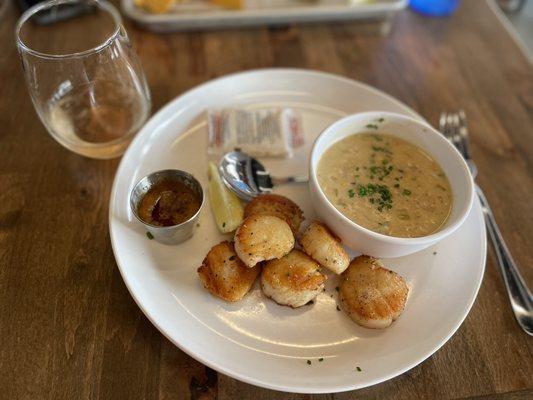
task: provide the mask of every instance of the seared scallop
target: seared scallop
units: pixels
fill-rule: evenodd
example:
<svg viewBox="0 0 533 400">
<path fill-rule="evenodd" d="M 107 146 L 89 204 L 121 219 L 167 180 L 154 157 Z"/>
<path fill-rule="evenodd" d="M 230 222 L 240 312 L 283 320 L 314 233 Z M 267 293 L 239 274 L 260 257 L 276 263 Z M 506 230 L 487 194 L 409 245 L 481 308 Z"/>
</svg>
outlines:
<svg viewBox="0 0 533 400">
<path fill-rule="evenodd" d="M 381 329 L 387 327 L 400 316 L 404 309 L 408 295 L 409 289 L 404 279 L 394 272 L 383 267 L 378 259 L 367 256 L 361 256 L 353 259 L 348 268 L 342 275 L 339 290 L 340 301 L 343 309 L 357 324 L 369 328 Z"/>
<path fill-rule="evenodd" d="M 272 215 L 285 220 L 289 225 L 294 234 L 298 232 L 303 219 L 303 213 L 299 206 L 291 200 L 283 196 L 274 194 L 264 194 L 254 198 L 253 200 L 246 205 L 244 212 L 244 218 L 248 217 L 252 215 Z"/>
<path fill-rule="evenodd" d="M 305 252 L 324 267 L 337 274 L 341 274 L 349 265 L 349 256 L 338 238 L 324 225 L 315 221 L 303 232 L 299 239 L 301 245 Z"/>
<path fill-rule="evenodd" d="M 200 278 L 205 288 L 212 294 L 230 302 L 234 302 L 242 299 L 251 288 L 260 271 L 260 265 L 248 269 L 244 264 L 237 256 L 232 243 L 224 241 L 211 248 L 204 260 L 201 267 L 197 270 Z"/>
<path fill-rule="evenodd" d="M 327 278 L 319 270 L 319 264 L 300 250 L 293 249 L 290 253 L 279 259 L 269 261 L 264 264 L 261 276 L 261 286 L 265 295 L 281 305 L 287 305 L 294 308 L 302 306 L 315 298 L 324 289 L 324 283 Z"/>
<path fill-rule="evenodd" d="M 235 233 L 235 250 L 240 259 L 249 267 L 253 267 L 259 262 L 283 257 L 286 254 L 293 248 L 295 241 L 291 230 L 289 226 L 284 220 L 274 216 L 268 215 L 252 215 L 244 220 Z"/>
</svg>

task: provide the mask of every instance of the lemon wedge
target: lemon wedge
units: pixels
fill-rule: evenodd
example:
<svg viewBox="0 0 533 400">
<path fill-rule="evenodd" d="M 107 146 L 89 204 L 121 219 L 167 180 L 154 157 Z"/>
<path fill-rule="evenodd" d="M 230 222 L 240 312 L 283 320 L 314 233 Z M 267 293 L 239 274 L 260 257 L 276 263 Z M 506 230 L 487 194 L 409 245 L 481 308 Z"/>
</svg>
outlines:
<svg viewBox="0 0 533 400">
<path fill-rule="evenodd" d="M 233 231 L 242 223 L 244 210 L 239 198 L 225 186 L 221 179 L 217 169 L 213 163 L 209 163 L 208 169 L 209 181 L 209 197 L 211 206 L 218 229 L 223 233 L 228 233 Z"/>
</svg>

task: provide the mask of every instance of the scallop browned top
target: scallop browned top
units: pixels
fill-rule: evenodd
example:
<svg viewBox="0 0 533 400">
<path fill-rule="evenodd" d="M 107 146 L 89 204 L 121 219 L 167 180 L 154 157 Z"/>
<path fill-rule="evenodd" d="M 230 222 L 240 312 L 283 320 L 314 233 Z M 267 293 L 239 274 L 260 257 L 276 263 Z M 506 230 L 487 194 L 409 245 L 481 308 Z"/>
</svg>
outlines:
<svg viewBox="0 0 533 400">
<path fill-rule="evenodd" d="M 319 270 L 319 264 L 303 252 L 297 249 L 293 249 L 290 253 L 279 259 L 272 260 L 265 263 L 262 275 L 262 279 L 267 281 L 271 286 L 284 288 L 292 291 L 315 290 L 326 281 L 326 277 Z"/>
<path fill-rule="evenodd" d="M 235 250 L 240 259 L 248 266 L 252 267 L 259 262 L 281 257 L 288 253 L 294 246 L 295 240 L 289 225 L 283 219 L 270 215 L 254 215 L 245 218 L 241 225 L 237 230 L 235 234 Z"/>
<path fill-rule="evenodd" d="M 272 215 L 285 220 L 289 225 L 292 231 L 295 236 L 299 229 L 301 224 L 304 219 L 302 211 L 298 205 L 286 197 L 274 194 L 264 194 L 254 198 L 253 200 L 246 205 L 244 212 L 244 218 L 248 217 L 252 215 Z"/>
<path fill-rule="evenodd" d="M 409 289 L 404 279 L 396 273 L 383 267 L 378 259 L 367 256 L 361 256 L 353 259 L 347 270 L 342 273 L 339 288 L 340 300 L 344 310 L 357 323 L 368 328 L 385 328 L 400 316 L 405 306 Z"/>
<path fill-rule="evenodd" d="M 232 243 L 224 241 L 211 248 L 204 260 L 201 267 L 198 268 L 198 273 L 205 288 L 214 295 L 231 302 L 237 301 L 243 298 L 252 286 L 260 271 L 259 264 L 252 268 L 248 268 L 237 256 Z"/>
</svg>

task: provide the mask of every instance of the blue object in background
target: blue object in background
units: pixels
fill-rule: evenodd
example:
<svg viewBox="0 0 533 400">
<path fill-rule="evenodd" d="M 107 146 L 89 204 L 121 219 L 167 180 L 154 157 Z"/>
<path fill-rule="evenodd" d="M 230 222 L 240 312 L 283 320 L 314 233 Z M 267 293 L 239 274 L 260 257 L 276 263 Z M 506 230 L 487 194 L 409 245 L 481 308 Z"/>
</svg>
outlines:
<svg viewBox="0 0 533 400">
<path fill-rule="evenodd" d="M 414 10 L 427 15 L 436 16 L 446 16 L 452 14 L 457 8 L 460 0 L 409 0 L 409 6 Z"/>
</svg>

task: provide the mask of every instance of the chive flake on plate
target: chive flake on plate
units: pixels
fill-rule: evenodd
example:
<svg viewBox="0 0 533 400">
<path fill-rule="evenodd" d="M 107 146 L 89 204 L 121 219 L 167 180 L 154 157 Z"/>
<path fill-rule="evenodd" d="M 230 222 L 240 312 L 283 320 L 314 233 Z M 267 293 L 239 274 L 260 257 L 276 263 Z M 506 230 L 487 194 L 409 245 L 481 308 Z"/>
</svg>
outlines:
<svg viewBox="0 0 533 400">
<path fill-rule="evenodd" d="M 360 372 L 363 370 L 358 366 L 357 365 L 356 369 L 359 373 Z"/>
<path fill-rule="evenodd" d="M 149 237 L 147 238 L 151 240 L 155 238 L 154 237 L 151 232 L 147 231 L 146 234 L 146 236 Z"/>
<path fill-rule="evenodd" d="M 321 358 L 318 359 L 319 362 L 321 362 L 325 359 L 321 357 Z"/>
<path fill-rule="evenodd" d="M 311 360 L 307 360 L 307 364 L 310 365 L 312 364 Z"/>
</svg>

